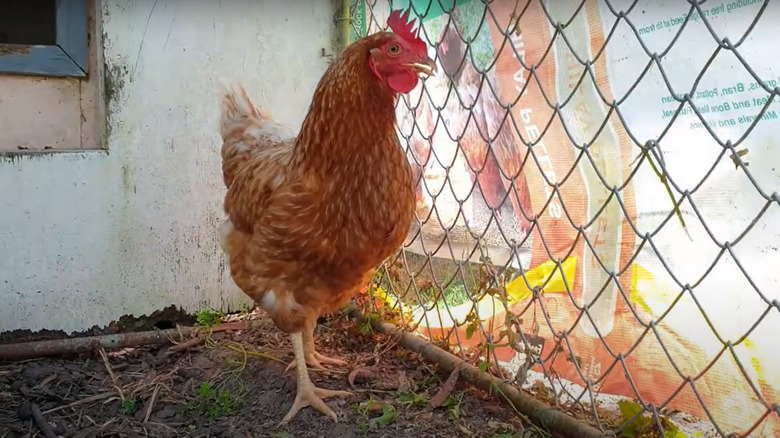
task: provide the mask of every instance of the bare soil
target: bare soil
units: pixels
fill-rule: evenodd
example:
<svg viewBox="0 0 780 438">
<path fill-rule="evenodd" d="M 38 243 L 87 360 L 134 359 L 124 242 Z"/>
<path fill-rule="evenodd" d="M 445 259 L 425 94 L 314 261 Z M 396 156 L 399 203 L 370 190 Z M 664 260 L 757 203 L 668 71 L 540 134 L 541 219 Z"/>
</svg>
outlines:
<svg viewBox="0 0 780 438">
<path fill-rule="evenodd" d="M 284 372 L 285 365 L 292 357 L 289 340 L 267 320 L 257 318 L 246 332 L 214 333 L 205 344 L 174 353 L 169 346 L 127 349 L 65 357 L 0 364 L 0 438 L 46 437 L 33 415 L 34 411 L 54 430 L 50 436 L 75 437 L 279 437 L 489 437 L 500 438 L 545 436 L 540 431 L 522 423 L 514 412 L 487 394 L 459 382 L 440 406 L 431 409 L 431 401 L 448 378 L 433 366 L 382 336 L 369 331 L 353 320 L 340 317 L 321 323 L 317 332 L 317 347 L 323 354 L 342 357 L 351 364 L 345 369 L 331 369 L 327 372 L 310 372 L 314 383 L 325 388 L 352 390 L 356 395 L 346 400 L 327 400 L 340 418 L 337 424 L 310 408 L 303 409 L 285 428 L 274 429 L 291 405 L 295 395 L 295 371 Z"/>
</svg>

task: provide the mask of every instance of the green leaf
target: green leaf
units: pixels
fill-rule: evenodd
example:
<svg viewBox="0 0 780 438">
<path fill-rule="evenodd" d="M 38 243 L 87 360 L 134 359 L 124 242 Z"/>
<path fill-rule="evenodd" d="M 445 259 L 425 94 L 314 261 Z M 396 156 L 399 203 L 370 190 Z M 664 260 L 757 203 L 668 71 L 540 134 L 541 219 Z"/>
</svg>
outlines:
<svg viewBox="0 0 780 438">
<path fill-rule="evenodd" d="M 479 371 L 485 372 L 488 370 L 489 364 L 485 361 L 481 361 L 478 366 L 478 368 L 481 370 Z"/>
<path fill-rule="evenodd" d="M 680 431 L 676 424 L 672 423 L 668 418 L 663 418 L 663 421 L 661 423 L 664 429 L 664 435 L 668 438 L 687 438 L 687 435 Z M 697 436 L 701 435 L 700 431 Z"/>
<path fill-rule="evenodd" d="M 225 315 L 224 312 L 209 308 L 205 308 L 207 309 L 202 309 L 195 312 L 196 320 L 196 325 L 203 327 L 211 327 L 222 323 Z"/>
<path fill-rule="evenodd" d="M 628 400 L 622 400 L 618 402 L 623 422 L 628 422 L 623 431 L 623 436 L 630 438 L 647 435 L 648 431 L 654 432 L 653 436 L 660 435 L 657 430 L 658 428 L 654 420 L 653 416 L 646 415 L 642 415 L 643 409 L 639 403 Z M 659 416 L 659 421 L 660 425 L 663 429 L 664 435 L 669 438 L 687 438 L 687 435 L 681 431 L 667 416 Z"/>
<path fill-rule="evenodd" d="M 466 339 L 469 340 L 471 339 L 476 329 L 476 324 L 472 323 L 467 326 L 465 334 L 466 335 Z"/>
<path fill-rule="evenodd" d="M 652 420 L 651 418 L 641 415 L 643 408 L 639 403 L 628 400 L 620 400 L 618 403 L 623 423 L 632 419 L 635 415 L 640 414 L 626 425 L 623 431 L 623 436 L 630 438 L 637 437 L 639 434 Z"/>
<path fill-rule="evenodd" d="M 397 418 L 397 414 L 393 406 L 388 404 L 384 404 L 382 408 L 382 415 L 371 421 L 375 422 L 380 425 L 385 426 L 391 425 L 395 422 Z"/>
</svg>

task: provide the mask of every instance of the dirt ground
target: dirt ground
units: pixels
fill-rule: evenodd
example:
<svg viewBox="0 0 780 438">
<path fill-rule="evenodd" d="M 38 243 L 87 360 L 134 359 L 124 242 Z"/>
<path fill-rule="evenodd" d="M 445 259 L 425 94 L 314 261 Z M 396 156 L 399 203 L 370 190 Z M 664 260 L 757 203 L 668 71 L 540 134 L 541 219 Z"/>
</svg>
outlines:
<svg viewBox="0 0 780 438">
<path fill-rule="evenodd" d="M 327 372 L 311 372 L 312 380 L 321 387 L 352 390 L 356 396 L 346 400 L 329 399 L 328 403 L 340 417 L 337 424 L 307 407 L 283 429 L 274 429 L 291 405 L 295 395 L 295 371 L 284 372 L 285 365 L 292 357 L 289 341 L 270 321 L 260 319 L 252 322 L 252 328 L 243 332 L 216 333 L 204 344 L 173 353 L 169 346 L 117 350 L 65 358 L 42 359 L 0 364 L 0 438 L 33 437 L 269 437 L 277 438 L 300 437 L 481 437 L 499 438 L 548 436 L 543 432 L 521 422 L 516 414 L 490 396 L 459 381 L 452 392 L 445 390 L 437 396 L 448 376 L 383 336 L 370 332 L 353 320 L 340 317 L 320 323 L 316 338 L 318 349 L 324 354 L 342 357 L 351 364 L 345 369 L 331 369 Z M 49 435 L 42 433 L 34 418 L 37 413 L 54 431 Z"/>
</svg>

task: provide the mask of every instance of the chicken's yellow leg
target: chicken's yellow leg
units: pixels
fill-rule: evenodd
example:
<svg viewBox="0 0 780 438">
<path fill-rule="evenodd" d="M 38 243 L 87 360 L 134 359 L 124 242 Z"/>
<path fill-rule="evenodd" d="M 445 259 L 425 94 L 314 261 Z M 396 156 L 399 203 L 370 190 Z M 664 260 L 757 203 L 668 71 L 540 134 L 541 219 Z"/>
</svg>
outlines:
<svg viewBox="0 0 780 438">
<path fill-rule="evenodd" d="M 294 353 L 296 359 L 297 379 L 297 392 L 295 400 L 292 406 L 278 426 L 283 426 L 289 422 L 302 408 L 309 406 L 313 407 L 323 414 L 328 416 L 334 421 L 338 421 L 335 412 L 324 403 L 323 399 L 331 397 L 339 397 L 344 398 L 354 395 L 350 392 L 344 391 L 323 389 L 315 386 L 310 379 L 304 357 L 304 344 L 302 332 L 298 332 L 291 335 Z"/>
<path fill-rule="evenodd" d="M 320 354 L 315 350 L 314 339 L 314 331 L 316 327 L 316 318 L 308 318 L 306 322 L 304 330 L 302 334 L 303 338 L 303 344 L 305 363 L 314 370 L 323 370 L 327 369 L 322 364 L 327 364 L 340 366 L 344 366 L 348 365 L 347 362 L 337 358 L 333 358 Z M 286 372 L 295 367 L 297 363 L 295 359 L 290 362 L 284 372 Z"/>
</svg>

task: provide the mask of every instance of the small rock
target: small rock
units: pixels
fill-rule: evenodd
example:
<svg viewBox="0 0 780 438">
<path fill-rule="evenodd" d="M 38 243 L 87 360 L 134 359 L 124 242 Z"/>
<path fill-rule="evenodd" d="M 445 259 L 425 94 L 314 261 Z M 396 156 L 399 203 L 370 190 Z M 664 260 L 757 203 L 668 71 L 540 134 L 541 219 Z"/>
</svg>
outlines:
<svg viewBox="0 0 780 438">
<path fill-rule="evenodd" d="M 32 395 L 32 393 L 30 389 L 27 385 L 23 383 L 23 384 L 18 387 L 20 393 L 27 397 L 31 397 Z"/>
<path fill-rule="evenodd" d="M 163 419 L 167 419 L 172 417 L 176 415 L 177 411 L 176 407 L 168 406 L 160 410 L 155 414 L 158 418 Z"/>
<path fill-rule="evenodd" d="M 65 435 L 67 432 L 67 428 L 63 426 L 64 425 L 58 423 L 51 426 L 56 435 Z"/>
<path fill-rule="evenodd" d="M 221 436 L 227 431 L 227 427 L 219 426 L 215 425 L 208 427 L 203 427 L 196 429 L 193 433 L 194 436 Z"/>
<path fill-rule="evenodd" d="M 134 414 L 133 413 L 133 417 L 135 420 L 140 422 L 144 420 L 146 414 L 146 410 L 147 408 L 145 404 L 141 409 L 136 410 Z"/>
<path fill-rule="evenodd" d="M 188 379 L 182 386 L 180 393 L 188 393 L 191 391 L 195 384 L 195 379 L 192 378 L 188 378 Z"/>
<path fill-rule="evenodd" d="M 340 422 L 334 424 L 333 428 L 329 436 L 331 437 L 335 437 L 348 436 L 352 431 L 352 427 L 343 423 L 344 422 Z M 291 437 L 293 435 L 288 435 Z"/>
<path fill-rule="evenodd" d="M 74 383 L 78 383 L 79 384 L 83 382 L 85 378 L 85 375 L 80 373 L 75 372 L 71 372 L 70 378 Z"/>
<path fill-rule="evenodd" d="M 212 434 L 218 436 L 224 436 L 224 434 L 228 431 L 228 427 L 225 426 L 215 425 L 210 428 L 211 435 Z"/>
<path fill-rule="evenodd" d="M 23 385 L 23 381 L 21 380 L 15 380 L 17 381 L 13 381 L 10 386 L 10 389 L 15 392 L 20 390 L 21 386 Z"/>
<path fill-rule="evenodd" d="M 31 407 L 28 403 L 24 403 L 19 406 L 18 410 L 18 414 L 19 418 L 23 421 L 26 421 L 32 418 L 32 412 Z"/>
<path fill-rule="evenodd" d="M 62 366 L 66 369 L 73 372 L 73 374 L 77 374 L 75 373 L 82 374 L 84 373 L 82 366 L 79 364 L 67 363 Z"/>
<path fill-rule="evenodd" d="M 39 381 L 48 376 L 56 372 L 51 366 L 47 365 L 29 365 L 23 369 L 22 375 L 28 379 L 31 380 Z"/>
<path fill-rule="evenodd" d="M 195 370 L 185 369 L 187 368 L 183 368 L 178 370 L 178 374 L 184 378 L 195 378 L 200 376 L 199 372 Z"/>
<path fill-rule="evenodd" d="M 160 365 L 164 364 L 167 358 L 166 354 L 167 350 L 165 350 L 161 349 L 154 357 L 154 364 L 159 366 Z"/>
</svg>

